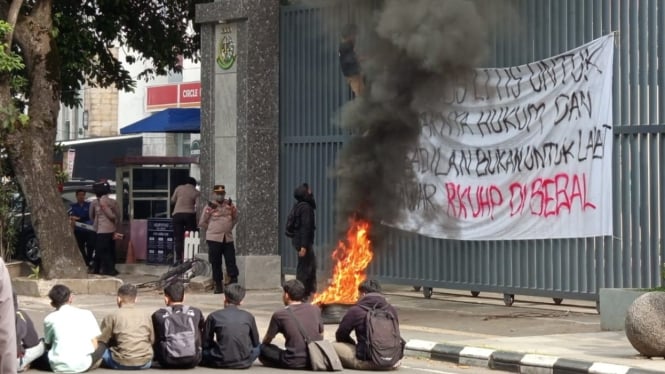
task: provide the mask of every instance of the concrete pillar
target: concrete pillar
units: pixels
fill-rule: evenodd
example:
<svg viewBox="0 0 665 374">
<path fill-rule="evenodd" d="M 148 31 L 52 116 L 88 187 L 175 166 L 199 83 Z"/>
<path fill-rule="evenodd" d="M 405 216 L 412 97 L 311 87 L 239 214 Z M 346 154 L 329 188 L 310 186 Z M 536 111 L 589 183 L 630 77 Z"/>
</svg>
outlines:
<svg viewBox="0 0 665 374">
<path fill-rule="evenodd" d="M 210 197 L 213 184 L 225 184 L 228 195 L 238 207 L 241 216 L 235 232 L 235 242 L 240 273 L 240 283 L 249 289 L 278 288 L 281 277 L 281 259 L 278 252 L 278 78 L 279 58 L 279 0 L 224 0 L 196 5 L 196 22 L 201 24 L 201 83 L 202 87 L 201 120 L 201 188 L 204 197 Z"/>
</svg>

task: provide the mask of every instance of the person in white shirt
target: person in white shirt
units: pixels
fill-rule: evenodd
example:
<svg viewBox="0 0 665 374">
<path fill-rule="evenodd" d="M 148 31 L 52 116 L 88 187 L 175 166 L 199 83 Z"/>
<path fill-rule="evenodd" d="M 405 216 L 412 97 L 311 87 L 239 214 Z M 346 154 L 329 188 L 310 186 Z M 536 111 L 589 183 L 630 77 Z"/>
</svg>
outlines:
<svg viewBox="0 0 665 374">
<path fill-rule="evenodd" d="M 101 333 L 96 320 L 91 311 L 77 308 L 72 306 L 72 294 L 68 287 L 61 285 L 55 285 L 49 292 L 50 303 L 56 310 L 45 317 L 44 322 L 44 342 L 49 347 L 48 360 L 52 371 L 58 373 L 80 373 L 99 366 L 103 353 L 106 348 L 104 344 L 98 343 L 97 338 Z"/>
</svg>

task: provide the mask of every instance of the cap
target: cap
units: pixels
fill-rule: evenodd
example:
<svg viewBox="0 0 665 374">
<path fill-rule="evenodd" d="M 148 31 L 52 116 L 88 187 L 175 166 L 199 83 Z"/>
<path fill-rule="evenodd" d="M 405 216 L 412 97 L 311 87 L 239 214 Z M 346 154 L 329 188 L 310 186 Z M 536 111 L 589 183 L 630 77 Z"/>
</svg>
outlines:
<svg viewBox="0 0 665 374">
<path fill-rule="evenodd" d="M 223 185 L 215 185 L 213 188 L 213 192 L 218 193 L 225 193 L 225 186 Z"/>
</svg>

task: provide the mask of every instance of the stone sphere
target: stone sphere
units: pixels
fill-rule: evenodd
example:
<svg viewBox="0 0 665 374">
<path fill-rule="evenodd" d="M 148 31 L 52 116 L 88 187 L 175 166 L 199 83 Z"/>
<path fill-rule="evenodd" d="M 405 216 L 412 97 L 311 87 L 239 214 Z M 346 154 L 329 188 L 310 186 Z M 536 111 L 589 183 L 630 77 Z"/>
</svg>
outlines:
<svg viewBox="0 0 665 374">
<path fill-rule="evenodd" d="M 649 357 L 665 357 L 665 292 L 648 292 L 636 299 L 627 311 L 627 315 L 625 321 L 625 332 L 628 339 L 634 348 L 643 355 Z"/>
</svg>

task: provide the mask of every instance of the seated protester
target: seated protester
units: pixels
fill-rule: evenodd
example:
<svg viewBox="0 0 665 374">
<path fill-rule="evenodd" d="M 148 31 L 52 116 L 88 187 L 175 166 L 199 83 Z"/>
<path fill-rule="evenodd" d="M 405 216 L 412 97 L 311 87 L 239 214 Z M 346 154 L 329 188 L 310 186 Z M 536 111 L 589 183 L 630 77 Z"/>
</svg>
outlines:
<svg viewBox="0 0 665 374">
<path fill-rule="evenodd" d="M 12 296 L 12 287 L 11 276 L 6 266 L 2 256 L 0 256 L 0 374 L 13 374 L 17 372 L 17 354 L 15 337 L 16 333 L 14 317 L 15 315 L 14 305 L 11 300 Z"/>
<path fill-rule="evenodd" d="M 185 287 L 181 281 L 177 281 L 164 288 L 164 300 L 167 307 L 161 308 L 152 314 L 152 323 L 155 334 L 154 353 L 154 360 L 163 368 L 192 368 L 198 365 L 202 358 L 201 337 L 204 326 L 204 318 L 201 310 L 184 304 Z"/>
<path fill-rule="evenodd" d="M 333 345 L 341 361 L 344 368 L 360 370 L 385 370 L 399 367 L 404 349 L 404 341 L 400 338 L 398 316 L 396 310 L 385 298 L 381 293 L 381 286 L 376 280 L 365 280 L 359 286 L 360 300 L 348 310 L 342 319 L 336 332 L 336 341 Z M 353 330 L 357 339 L 357 344 L 350 335 Z M 367 315 L 373 311 L 377 311 L 370 320 Z M 368 322 L 374 325 L 368 327 Z"/>
<path fill-rule="evenodd" d="M 98 339 L 107 345 L 108 349 L 103 353 L 103 366 L 112 369 L 126 370 L 147 369 L 151 367 L 153 354 L 154 331 L 149 313 L 135 307 L 137 292 L 136 286 L 130 284 L 123 284 L 117 291 L 117 304 L 119 309 L 104 318 L 101 323 L 101 335 Z"/>
<path fill-rule="evenodd" d="M 238 308 L 245 296 L 245 290 L 238 283 L 229 285 L 224 288 L 224 309 L 218 310 L 210 314 L 207 318 L 205 325 L 203 345 L 203 360 L 202 365 L 207 367 L 240 369 L 249 368 L 259 355 L 260 349 L 260 344 L 257 326 L 253 314 Z"/>
<path fill-rule="evenodd" d="M 72 298 L 70 289 L 63 285 L 55 285 L 48 294 L 52 305 L 56 310 L 45 317 L 44 322 L 44 342 L 48 349 L 48 361 L 51 371 L 58 373 L 81 373 L 98 366 L 106 346 L 98 342 L 97 338 L 100 334 L 100 330 L 96 320 L 91 311 L 81 309 L 71 306 Z"/>
<path fill-rule="evenodd" d="M 302 302 L 305 297 L 305 287 L 300 281 L 293 279 L 283 283 L 283 301 L 286 307 L 274 313 L 271 318 L 268 329 L 263 339 L 259 359 L 265 366 L 294 369 L 309 369 L 310 366 L 306 342 L 300 331 L 298 322 L 311 340 L 322 340 L 323 326 L 320 308 L 311 304 Z M 271 344 L 277 333 L 283 334 L 285 339 L 285 351 L 275 345 Z"/>
<path fill-rule="evenodd" d="M 13 296 L 14 308 L 16 316 L 16 338 L 18 358 L 18 371 L 22 372 L 28 369 L 30 364 L 45 353 L 45 346 L 42 340 L 39 338 L 32 320 L 25 312 L 19 309 L 17 296 L 14 291 Z"/>
</svg>

